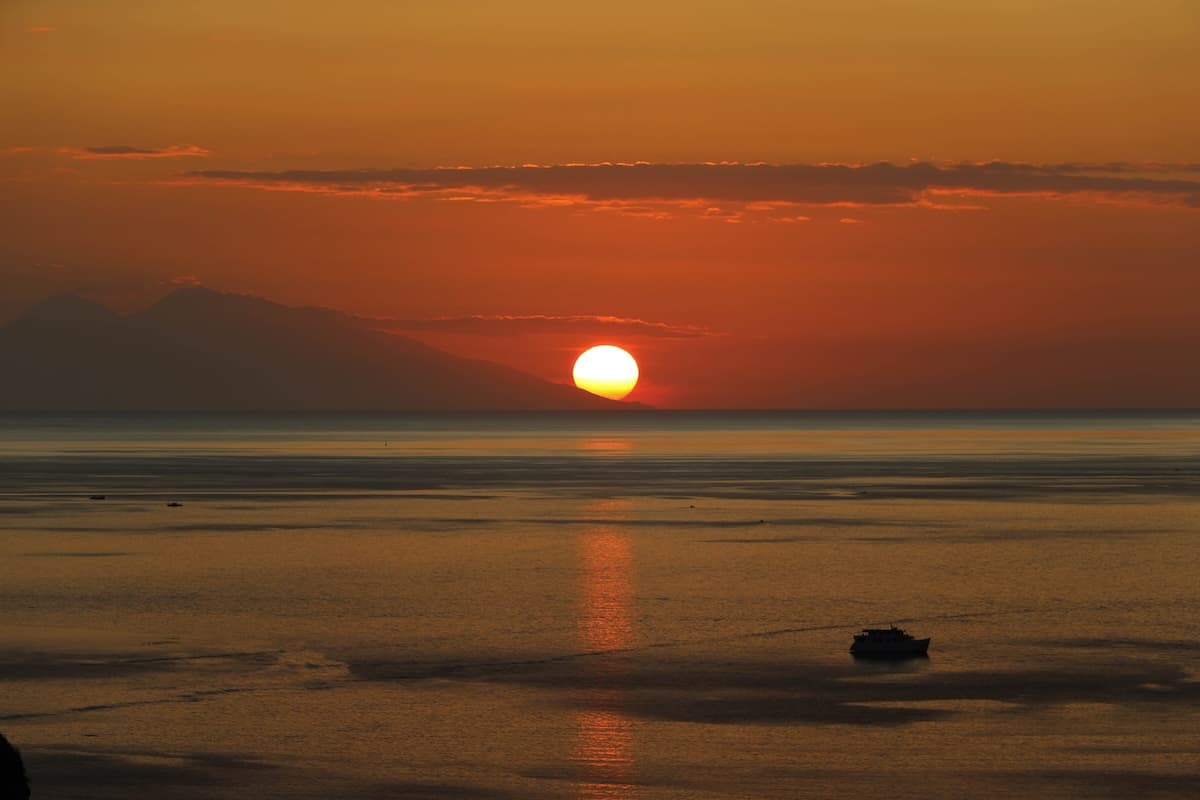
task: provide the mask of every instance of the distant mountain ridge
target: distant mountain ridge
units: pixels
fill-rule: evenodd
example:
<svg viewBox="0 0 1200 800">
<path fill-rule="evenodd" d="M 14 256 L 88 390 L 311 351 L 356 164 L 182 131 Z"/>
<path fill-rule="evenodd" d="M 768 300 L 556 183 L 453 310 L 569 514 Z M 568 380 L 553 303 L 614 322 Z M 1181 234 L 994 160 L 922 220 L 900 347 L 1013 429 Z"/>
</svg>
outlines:
<svg viewBox="0 0 1200 800">
<path fill-rule="evenodd" d="M 48 298 L 0 329 L 0 411 L 417 411 L 490 410 L 600 410 L 645 407 L 608 400 L 567 385 L 553 383 L 500 364 L 457 357 L 409 338 L 373 329 L 367 321 L 331 309 L 287 307 L 258 297 L 223 293 L 204 288 L 180 288 L 143 311 L 121 317 L 96 302 L 71 294 Z"/>
</svg>

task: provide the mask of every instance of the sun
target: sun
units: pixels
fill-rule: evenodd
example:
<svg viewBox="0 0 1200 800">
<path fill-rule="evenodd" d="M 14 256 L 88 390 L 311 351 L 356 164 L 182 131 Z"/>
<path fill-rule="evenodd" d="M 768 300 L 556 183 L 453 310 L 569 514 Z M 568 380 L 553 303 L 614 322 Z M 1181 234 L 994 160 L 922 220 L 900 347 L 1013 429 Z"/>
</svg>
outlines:
<svg viewBox="0 0 1200 800">
<path fill-rule="evenodd" d="M 600 345 L 591 348 L 581 354 L 574 364 L 573 377 L 576 386 L 588 392 L 614 400 L 619 400 L 627 396 L 634 388 L 639 378 L 639 371 L 637 363 L 633 357 L 622 348 L 610 345 Z"/>
</svg>

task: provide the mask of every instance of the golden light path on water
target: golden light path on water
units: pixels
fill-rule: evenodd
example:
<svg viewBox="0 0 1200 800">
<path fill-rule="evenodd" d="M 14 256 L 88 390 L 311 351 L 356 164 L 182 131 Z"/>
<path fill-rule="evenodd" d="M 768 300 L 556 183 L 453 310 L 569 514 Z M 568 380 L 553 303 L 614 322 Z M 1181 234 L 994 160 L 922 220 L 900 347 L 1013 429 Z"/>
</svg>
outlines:
<svg viewBox="0 0 1200 800">
<path fill-rule="evenodd" d="M 625 656 L 619 652 L 635 645 L 631 607 L 633 594 L 632 578 L 633 552 L 630 537 L 611 524 L 597 524 L 580 535 L 579 544 L 582 569 L 578 634 L 581 646 L 589 652 L 602 651 L 609 654 L 584 662 L 583 688 L 577 700 L 576 733 L 571 759 L 579 769 L 579 800 L 628 800 L 635 796 L 634 765 L 634 738 L 636 723 L 623 710 L 625 689 L 620 688 L 618 679 L 626 669 Z M 614 499 L 590 503 L 587 510 L 604 519 L 619 519 L 624 516 L 629 501 Z"/>
</svg>

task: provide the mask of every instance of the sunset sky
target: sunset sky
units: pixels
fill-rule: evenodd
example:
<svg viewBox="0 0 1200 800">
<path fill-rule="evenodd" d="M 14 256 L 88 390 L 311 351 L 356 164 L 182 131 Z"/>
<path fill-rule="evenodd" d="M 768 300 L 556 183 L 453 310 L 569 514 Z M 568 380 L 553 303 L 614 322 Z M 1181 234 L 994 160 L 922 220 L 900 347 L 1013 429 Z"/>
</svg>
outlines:
<svg viewBox="0 0 1200 800">
<path fill-rule="evenodd" d="M 50 294 L 76 290 L 125 312 L 144 306 L 178 285 L 196 285 L 383 319 L 387 328 L 461 355 L 495 360 L 567 384 L 576 354 L 596 343 L 620 344 L 638 357 L 642 381 L 630 398 L 663 407 L 1200 407 L 1200 3 L 1193 0 L 878 0 L 639 3 L 346 0 L 327 2 L 5 0 L 0 15 L 0 323 Z"/>
</svg>

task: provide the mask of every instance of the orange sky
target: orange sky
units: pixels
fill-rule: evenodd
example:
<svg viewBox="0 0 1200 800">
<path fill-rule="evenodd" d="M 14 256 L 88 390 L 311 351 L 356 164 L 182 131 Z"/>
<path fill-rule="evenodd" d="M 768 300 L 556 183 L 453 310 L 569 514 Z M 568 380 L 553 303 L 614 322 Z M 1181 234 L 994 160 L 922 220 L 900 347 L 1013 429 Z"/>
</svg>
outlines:
<svg viewBox="0 0 1200 800">
<path fill-rule="evenodd" d="M 1192 2 L 713 2 L 673 3 L 440 2 L 86 3 L 5 2 L 0 17 L 0 321 L 47 294 L 74 289 L 128 309 L 185 282 L 394 320 L 397 330 L 462 354 L 492 358 L 565 383 L 577 352 L 600 341 L 626 345 L 642 362 L 642 382 L 631 398 L 666 406 L 802 407 L 1003 406 L 1200 406 L 1200 58 L 1200 4 Z"/>
</svg>

